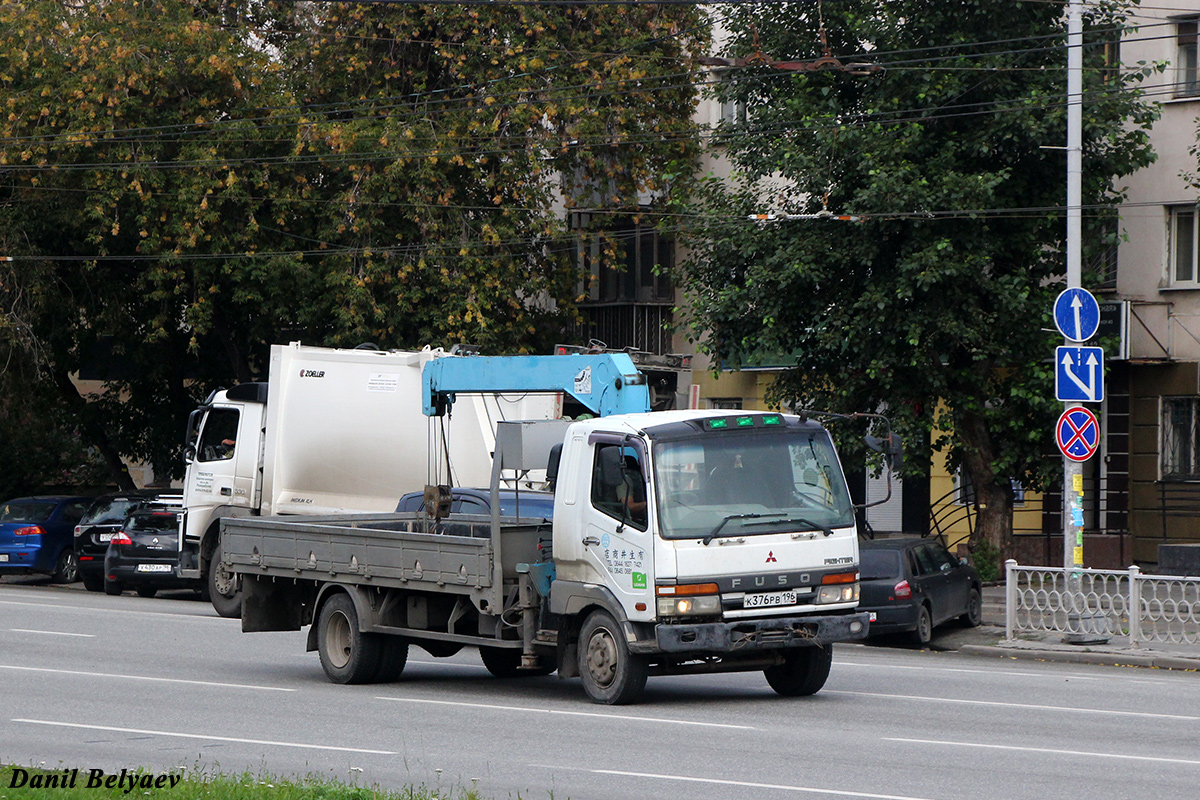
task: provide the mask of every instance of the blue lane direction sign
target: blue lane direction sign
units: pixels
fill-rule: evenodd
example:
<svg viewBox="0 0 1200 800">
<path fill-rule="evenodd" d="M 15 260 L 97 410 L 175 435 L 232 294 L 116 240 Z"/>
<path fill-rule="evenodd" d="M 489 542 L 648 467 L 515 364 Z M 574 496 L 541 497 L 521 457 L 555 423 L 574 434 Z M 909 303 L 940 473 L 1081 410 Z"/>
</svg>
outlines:
<svg viewBox="0 0 1200 800">
<path fill-rule="evenodd" d="M 1056 298 L 1053 311 L 1056 326 L 1061 334 L 1069 340 L 1079 342 L 1087 341 L 1095 335 L 1099 325 L 1100 315 L 1098 301 L 1087 290 L 1080 288 L 1067 288 Z"/>
<path fill-rule="evenodd" d="M 1055 381 L 1056 399 L 1063 402 L 1086 402 L 1099 403 L 1104 400 L 1103 349 L 1098 347 L 1083 347 L 1061 346 L 1056 349 L 1055 362 L 1056 366 Z"/>
<path fill-rule="evenodd" d="M 1056 439 L 1059 449 L 1066 458 L 1078 462 L 1087 461 L 1098 449 L 1100 432 L 1098 420 L 1090 410 L 1080 407 L 1066 409 L 1059 418 L 1056 428 Z"/>
</svg>

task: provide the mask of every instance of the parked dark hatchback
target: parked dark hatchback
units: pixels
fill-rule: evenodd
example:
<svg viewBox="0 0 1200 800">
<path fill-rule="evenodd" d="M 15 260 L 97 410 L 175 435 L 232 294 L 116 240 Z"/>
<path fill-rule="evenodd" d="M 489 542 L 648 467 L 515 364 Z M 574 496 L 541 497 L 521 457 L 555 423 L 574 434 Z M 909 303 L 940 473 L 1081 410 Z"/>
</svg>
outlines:
<svg viewBox="0 0 1200 800">
<path fill-rule="evenodd" d="M 521 517 L 529 518 L 552 519 L 554 508 L 554 493 L 533 490 L 517 492 L 511 489 L 500 489 L 500 514 L 507 517 L 516 516 L 519 510 Z M 454 487 L 452 491 L 451 514 L 491 515 L 490 490 Z M 399 500 L 396 512 L 414 512 L 424 509 L 424 492 L 412 492 L 405 495 Z"/>
<path fill-rule="evenodd" d="M 79 565 L 79 574 L 87 590 L 98 592 L 104 588 L 104 562 L 109 542 L 131 512 L 153 505 L 182 507 L 182 496 L 179 490 L 162 490 L 146 489 L 106 494 L 95 500 L 74 529 L 74 546 Z"/>
<path fill-rule="evenodd" d="M 49 574 L 55 582 L 69 583 L 77 580 L 77 563 L 73 549 L 72 531 L 91 501 L 91 497 L 69 496 L 35 496 L 13 499 L 0 506 L 0 574 L 39 573 Z"/>
<path fill-rule="evenodd" d="M 953 557 L 942 544 L 934 540 L 911 537 L 887 538 L 860 542 L 860 610 L 871 613 L 870 632 L 871 636 L 893 633 L 910 632 L 918 644 L 929 643 L 934 627 L 956 618 L 971 627 L 980 625 L 982 610 L 980 577 L 974 568 Z"/>
<path fill-rule="evenodd" d="M 132 512 L 109 542 L 104 562 L 104 592 L 115 596 L 130 587 L 143 597 L 152 597 L 161 589 L 201 589 L 201 581 L 179 578 L 178 573 L 178 530 L 181 511 L 166 509 L 146 510 Z"/>
</svg>

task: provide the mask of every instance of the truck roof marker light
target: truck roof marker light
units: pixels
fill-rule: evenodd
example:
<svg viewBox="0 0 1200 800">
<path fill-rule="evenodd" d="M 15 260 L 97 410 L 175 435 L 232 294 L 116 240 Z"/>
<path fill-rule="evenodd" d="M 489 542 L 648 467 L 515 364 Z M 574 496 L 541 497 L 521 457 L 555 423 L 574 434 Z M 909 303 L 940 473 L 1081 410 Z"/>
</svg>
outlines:
<svg viewBox="0 0 1200 800">
<path fill-rule="evenodd" d="M 739 427 L 750 427 L 754 426 L 754 418 L 748 416 L 736 417 L 736 425 Z"/>
<path fill-rule="evenodd" d="M 705 421 L 705 427 L 710 430 L 728 428 L 729 424 L 728 419 L 722 418 L 713 418 Z"/>
<path fill-rule="evenodd" d="M 857 571 L 852 572 L 836 573 L 824 575 L 821 581 L 822 585 L 839 584 L 853 583 L 857 581 L 859 576 Z"/>
<path fill-rule="evenodd" d="M 782 417 L 778 415 L 770 415 L 762 417 L 762 424 L 766 426 L 782 425 Z"/>
<path fill-rule="evenodd" d="M 656 587 L 656 594 L 660 596 L 672 596 L 719 594 L 719 586 L 715 583 L 704 583 L 700 584 L 676 585 L 664 585 Z"/>
</svg>

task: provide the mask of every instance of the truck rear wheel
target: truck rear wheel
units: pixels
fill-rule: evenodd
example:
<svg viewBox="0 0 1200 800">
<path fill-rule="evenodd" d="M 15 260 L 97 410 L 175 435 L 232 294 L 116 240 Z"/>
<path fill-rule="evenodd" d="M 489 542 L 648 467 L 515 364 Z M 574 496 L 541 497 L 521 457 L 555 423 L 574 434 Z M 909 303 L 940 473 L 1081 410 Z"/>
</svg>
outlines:
<svg viewBox="0 0 1200 800">
<path fill-rule="evenodd" d="M 630 654 L 621 626 L 607 612 L 598 610 L 591 613 L 584 622 L 578 647 L 579 671 L 585 691 L 594 703 L 616 705 L 635 703 L 640 699 L 648 676 L 648 666 L 645 659 Z"/>
<path fill-rule="evenodd" d="M 241 592 L 236 589 L 236 575 L 221 566 L 222 554 L 222 546 L 218 543 L 212 554 L 207 571 L 207 586 L 211 602 L 214 608 L 220 616 L 230 618 L 241 618 Z"/>
<path fill-rule="evenodd" d="M 374 678 L 367 682 L 390 683 L 399 679 L 406 665 L 409 652 L 409 641 L 401 636 L 391 635 L 378 635 L 381 650 L 379 664 Z"/>
<path fill-rule="evenodd" d="M 360 632 L 355 605 L 348 595 L 340 593 L 329 599 L 323 606 L 319 615 L 317 640 L 320 662 L 328 678 L 333 682 L 343 684 L 369 683 L 378 679 L 384 647 L 380 635 Z M 406 657 L 408 648 L 405 644 L 404 651 Z"/>
<path fill-rule="evenodd" d="M 821 646 L 804 647 L 787 651 L 784 656 L 785 663 L 764 669 L 764 673 L 768 683 L 775 692 L 784 697 L 806 696 L 814 694 L 824 686 L 830 671 L 832 660 L 832 644 Z"/>
</svg>

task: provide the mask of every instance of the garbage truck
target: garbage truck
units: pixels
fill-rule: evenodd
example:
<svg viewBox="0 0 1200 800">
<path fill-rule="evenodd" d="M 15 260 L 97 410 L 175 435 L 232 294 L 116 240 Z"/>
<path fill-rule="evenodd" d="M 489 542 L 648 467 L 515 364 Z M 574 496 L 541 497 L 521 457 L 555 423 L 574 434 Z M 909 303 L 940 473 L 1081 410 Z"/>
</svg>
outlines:
<svg viewBox="0 0 1200 800">
<path fill-rule="evenodd" d="M 822 689 L 831 668 L 833 644 L 866 637 L 869 616 L 859 611 L 858 537 L 846 480 L 828 430 L 814 419 L 781 413 L 717 410 L 648 411 L 647 388 L 628 357 L 614 354 L 436 360 L 424 365 L 423 411 L 437 417 L 468 391 L 567 391 L 597 414 L 590 419 L 501 422 L 492 467 L 490 517 L 428 513 L 305 518 L 224 518 L 221 531 L 224 565 L 241 583 L 243 632 L 308 630 L 307 642 L 330 681 L 347 684 L 392 681 L 400 677 L 413 644 L 436 657 L 449 657 L 465 647 L 477 648 L 487 670 L 499 677 L 550 674 L 580 679 L 588 698 L 599 704 L 638 702 L 649 676 L 759 670 L 780 696 L 810 695 Z M 543 467 L 555 494 L 552 520 L 502 517 L 495 497 L 505 474 Z"/>
<path fill-rule="evenodd" d="M 549 419 L 557 416 L 556 397 L 544 394 L 510 397 L 500 394 L 476 396 L 456 406 L 454 414 L 432 419 L 421 412 L 422 369 L 431 360 L 463 358 L 454 352 L 425 348 L 419 351 L 387 351 L 369 347 L 346 349 L 307 346 L 297 342 L 271 347 L 267 381 L 242 384 L 215 392 L 189 416 L 185 447 L 184 510 L 179 536 L 179 577 L 200 581 L 220 615 L 237 618 L 241 601 L 232 575 L 221 569 L 220 520 L 230 516 L 323 515 L 394 511 L 400 496 L 431 483 L 448 482 L 466 486 L 488 486 L 496 422 L 503 419 Z"/>
</svg>

